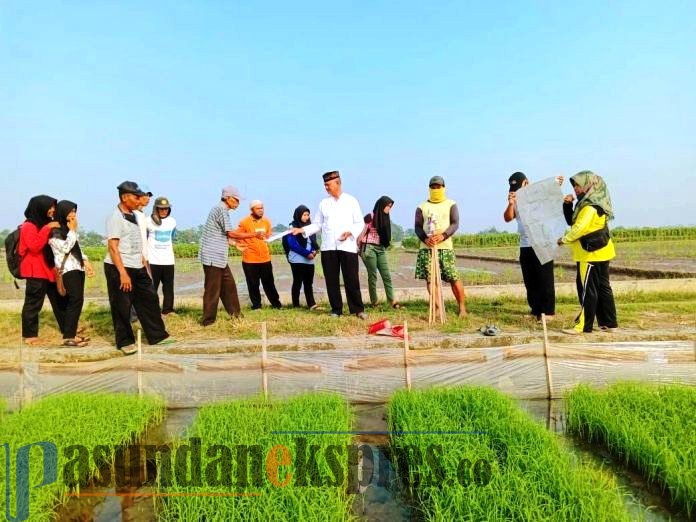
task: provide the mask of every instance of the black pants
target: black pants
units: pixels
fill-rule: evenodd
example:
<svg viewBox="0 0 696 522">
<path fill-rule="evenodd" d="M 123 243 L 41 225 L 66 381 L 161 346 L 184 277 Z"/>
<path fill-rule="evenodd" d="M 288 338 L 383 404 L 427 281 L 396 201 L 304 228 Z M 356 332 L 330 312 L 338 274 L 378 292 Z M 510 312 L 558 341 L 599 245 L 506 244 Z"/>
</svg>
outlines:
<svg viewBox="0 0 696 522">
<path fill-rule="evenodd" d="M 64 324 L 63 339 L 73 339 L 77 334 L 78 325 L 84 302 L 85 271 L 80 270 L 72 270 L 63 274 L 63 282 L 66 289 L 66 296 L 58 296 L 58 303 L 64 315 Z"/>
<path fill-rule="evenodd" d="M 160 282 L 162 285 L 163 296 L 162 309 L 162 314 L 167 314 L 174 311 L 174 283 L 175 265 L 155 265 L 151 264 L 150 268 L 152 276 L 153 284 L 156 294 L 159 288 Z"/>
<path fill-rule="evenodd" d="M 300 291 L 303 286 L 304 288 L 304 292 L 307 304 L 307 306 L 311 308 L 316 304 L 313 293 L 313 281 L 315 272 L 315 268 L 314 264 L 298 263 L 290 263 L 293 280 L 291 290 L 292 303 L 294 307 L 300 307 Z"/>
<path fill-rule="evenodd" d="M 240 317 L 240 305 L 235 280 L 228 265 L 223 268 L 203 265 L 204 275 L 203 316 L 200 323 L 204 326 L 212 325 L 216 320 L 218 305 L 218 301 L 222 301 L 223 306 L 230 316 L 235 317 Z"/>
<path fill-rule="evenodd" d="M 59 297 L 55 284 L 46 279 L 34 278 L 26 278 L 25 298 L 21 316 L 22 318 L 22 337 L 27 338 L 38 337 L 39 325 L 39 314 L 42 308 L 46 296 L 48 296 L 53 311 L 61 333 L 63 333 L 65 320 L 64 313 L 60 306 L 58 301 Z"/>
<path fill-rule="evenodd" d="M 532 247 L 520 247 L 520 253 L 519 260 L 527 295 L 527 300 L 531 310 L 532 315 L 539 316 L 543 313 L 547 315 L 555 315 L 555 309 L 554 261 L 542 265 L 536 255 Z"/>
<path fill-rule="evenodd" d="M 340 288 L 339 274 L 343 273 L 343 280 L 350 314 L 362 313 L 364 309 L 360 288 L 359 275 L 359 258 L 357 253 L 352 253 L 339 250 L 321 251 L 321 261 L 326 283 L 327 291 L 332 313 L 342 315 L 343 303 Z"/>
<path fill-rule="evenodd" d="M 134 307 L 146 338 L 149 344 L 155 344 L 169 337 L 163 322 L 158 298 L 146 269 L 126 268 L 132 283 L 132 288 L 130 292 L 125 292 L 120 289 L 120 276 L 114 264 L 104 263 L 104 270 L 106 278 L 112 319 L 117 347 L 121 348 L 135 343 L 136 340 L 131 326 L 130 315 L 131 306 Z"/>
<path fill-rule="evenodd" d="M 618 326 L 615 302 L 609 279 L 609 261 L 602 262 L 577 262 L 577 271 L 576 284 L 581 305 L 581 312 L 576 319 L 577 328 L 585 332 L 592 332 L 595 316 L 599 326 L 614 328 Z"/>
<path fill-rule="evenodd" d="M 279 295 L 275 286 L 272 265 L 271 261 L 263 263 L 250 263 L 242 262 L 242 266 L 245 276 L 250 300 L 252 305 L 252 309 L 257 309 L 261 308 L 261 296 L 259 286 L 260 282 L 263 287 L 264 292 L 269 301 L 274 308 L 279 308 L 282 306 L 279 299 Z"/>
</svg>

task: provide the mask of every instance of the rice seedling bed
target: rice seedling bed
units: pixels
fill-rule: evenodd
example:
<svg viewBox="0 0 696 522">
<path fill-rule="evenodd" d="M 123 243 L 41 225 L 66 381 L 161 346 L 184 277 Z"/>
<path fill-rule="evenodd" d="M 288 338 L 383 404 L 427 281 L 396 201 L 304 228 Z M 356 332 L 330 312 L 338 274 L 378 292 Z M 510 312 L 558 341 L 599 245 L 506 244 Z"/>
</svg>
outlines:
<svg viewBox="0 0 696 522">
<path fill-rule="evenodd" d="M 397 470 L 408 482 L 405 487 L 410 496 L 410 502 L 426 520 L 630 520 L 614 479 L 597 468 L 580 463 L 564 446 L 560 438 L 534 421 L 511 400 L 493 389 L 477 387 L 460 388 L 397 392 L 388 405 L 389 428 L 392 433 L 393 454 Z"/>
<path fill-rule="evenodd" d="M 585 439 L 605 446 L 626 464 L 638 468 L 648 481 L 658 483 L 668 492 L 674 504 L 684 507 L 689 518 L 696 513 L 696 414 L 696 388 L 683 385 L 657 385 L 633 383 L 619 383 L 602 390 L 595 390 L 583 385 L 572 391 L 567 398 L 567 430 Z"/>
<path fill-rule="evenodd" d="M 49 442 L 56 446 L 57 473 L 54 482 L 42 487 L 34 488 L 42 483 L 44 477 L 40 450 L 32 448 L 29 469 L 29 511 L 31 520 L 52 520 L 55 516 L 54 510 L 68 499 L 68 493 L 74 486 L 79 491 L 79 483 L 85 483 L 96 474 L 99 467 L 91 452 L 97 446 L 113 449 L 133 441 L 142 435 L 149 425 L 160 422 L 164 413 L 164 405 L 159 399 L 120 394 L 90 393 L 69 393 L 45 398 L 22 410 L 4 417 L 0 425 L 0 441 L 5 444 L 10 455 L 9 471 L 11 498 L 11 512 L 16 513 L 17 505 L 17 493 L 21 488 L 15 479 L 19 448 L 39 442 Z M 70 467 L 69 463 L 78 457 L 77 450 L 71 450 L 72 445 L 88 449 L 90 458 L 80 460 L 86 467 Z M 2 463 L 0 467 L 0 483 L 5 485 L 7 460 L 6 453 L 2 451 Z M 0 513 L 6 513 L 5 495 L 0 495 Z M 105 462 L 113 462 L 113 453 L 103 455 Z M 76 472 L 71 477 L 63 474 L 67 468 Z M 44 463 L 51 461 L 44 451 Z"/>
<path fill-rule="evenodd" d="M 192 446 L 197 439 L 202 442 L 202 464 L 198 469 L 192 464 L 188 470 L 189 484 L 181 484 L 177 477 L 168 483 L 159 482 L 158 493 L 167 495 L 158 506 L 160 520 L 204 520 L 208 522 L 236 520 L 350 520 L 353 500 L 347 491 L 348 471 L 348 446 L 351 440 L 352 413 L 347 403 L 335 394 L 307 394 L 283 401 L 255 398 L 239 400 L 206 406 L 201 409 L 185 440 L 174 445 L 177 457 L 182 444 Z"/>
</svg>

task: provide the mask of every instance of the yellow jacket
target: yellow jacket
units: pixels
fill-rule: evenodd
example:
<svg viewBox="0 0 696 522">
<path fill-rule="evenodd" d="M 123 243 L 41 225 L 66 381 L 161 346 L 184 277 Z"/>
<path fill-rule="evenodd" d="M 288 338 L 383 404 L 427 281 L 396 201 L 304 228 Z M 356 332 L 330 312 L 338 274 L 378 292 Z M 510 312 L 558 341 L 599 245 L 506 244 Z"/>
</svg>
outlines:
<svg viewBox="0 0 696 522">
<path fill-rule="evenodd" d="M 599 216 L 597 210 L 593 206 L 589 205 L 581 209 L 571 228 L 563 237 L 563 243 L 567 244 L 572 248 L 573 260 L 577 262 L 583 261 L 588 262 L 595 262 L 608 261 L 612 259 L 616 256 L 614 244 L 611 238 L 606 246 L 592 252 L 588 252 L 582 248 L 579 239 L 584 236 L 590 233 L 604 228 L 607 219 L 607 215 Z"/>
</svg>

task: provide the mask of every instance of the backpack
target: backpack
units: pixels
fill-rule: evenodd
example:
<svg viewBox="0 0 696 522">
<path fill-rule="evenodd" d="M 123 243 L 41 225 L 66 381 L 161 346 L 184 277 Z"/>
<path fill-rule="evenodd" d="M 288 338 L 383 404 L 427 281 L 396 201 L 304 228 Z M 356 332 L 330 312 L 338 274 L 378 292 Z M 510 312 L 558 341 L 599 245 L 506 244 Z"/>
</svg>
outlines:
<svg viewBox="0 0 696 522">
<path fill-rule="evenodd" d="M 21 257 L 19 253 L 20 231 L 21 225 L 5 237 L 5 251 L 8 270 L 15 279 L 23 279 L 20 273 L 20 267 Z"/>
</svg>

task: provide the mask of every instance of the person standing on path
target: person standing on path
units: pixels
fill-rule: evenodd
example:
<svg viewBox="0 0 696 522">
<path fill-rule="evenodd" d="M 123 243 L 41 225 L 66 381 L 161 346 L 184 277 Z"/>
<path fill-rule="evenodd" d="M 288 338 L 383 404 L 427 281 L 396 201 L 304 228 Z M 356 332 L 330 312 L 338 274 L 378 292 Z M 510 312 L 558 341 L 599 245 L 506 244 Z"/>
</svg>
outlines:
<svg viewBox="0 0 696 522">
<path fill-rule="evenodd" d="M 264 206 L 261 200 L 253 200 L 250 204 L 250 214 L 240 221 L 237 231 L 241 233 L 254 234 L 251 238 L 239 242 L 242 249 L 242 265 L 246 280 L 252 310 L 261 309 L 261 297 L 259 285 L 262 284 L 265 294 L 274 309 L 283 308 L 275 285 L 270 250 L 265 240 L 271 236 L 272 226 L 270 220 L 264 216 Z"/>
<path fill-rule="evenodd" d="M 230 185 L 222 189 L 220 202 L 211 209 L 203 229 L 199 247 L 199 260 L 203 266 L 204 277 L 203 313 L 200 323 L 203 327 L 214 323 L 217 316 L 218 302 L 222 301 L 224 308 L 231 317 L 240 317 L 241 313 L 236 284 L 228 263 L 230 241 L 261 237 L 261 234 L 242 233 L 235 230 L 230 222 L 229 211 L 237 209 L 242 199 L 240 192 L 236 187 Z"/>
<path fill-rule="evenodd" d="M 161 196 L 155 199 L 151 216 L 147 221 L 147 255 L 155 291 L 157 293 L 161 282 L 163 291 L 162 314 L 166 315 L 174 313 L 174 295 L 175 261 L 173 242 L 176 232 L 176 220 L 171 215 L 171 204 L 168 198 Z"/>
<path fill-rule="evenodd" d="M 400 308 L 399 304 L 395 301 L 392 281 L 387 258 L 387 250 L 391 243 L 391 229 L 390 212 L 395 202 L 388 196 L 382 196 L 376 202 L 372 213 L 364 216 L 365 228 L 359 239 L 359 246 L 362 258 L 368 274 L 368 286 L 371 305 L 376 306 L 378 302 L 377 285 L 378 272 L 383 283 L 388 303 L 394 308 Z"/>
<path fill-rule="evenodd" d="M 136 353 L 135 338 L 130 319 L 131 307 L 135 310 L 149 345 L 173 343 L 163 323 L 158 297 L 154 290 L 150 276 L 145 265 L 141 229 L 135 214 L 140 205 L 140 197 L 146 194 L 135 182 L 125 181 L 117 187 L 119 194 L 119 203 L 107 221 L 106 228 L 106 235 L 108 247 L 104 263 L 104 268 L 115 335 L 116 347 L 126 355 Z"/>
<path fill-rule="evenodd" d="M 39 315 L 47 295 L 49 300 L 61 333 L 64 331 L 64 314 L 58 302 L 59 295 L 56 288 L 53 255 L 48 242 L 52 229 L 60 226 L 53 218 L 55 213 L 57 201 L 52 197 L 45 195 L 40 195 L 31 198 L 24 213 L 26 220 L 20 225 L 18 252 L 20 259 L 20 276 L 26 280 L 24 302 L 21 314 L 23 343 L 30 345 L 37 345 L 40 341 L 38 337 L 39 327 Z"/>
<path fill-rule="evenodd" d="M 531 315 L 540 321 L 542 312 L 548 320 L 555 316 L 555 294 L 554 271 L 554 261 L 552 260 L 542 265 L 536 255 L 517 213 L 517 191 L 521 188 L 526 186 L 530 183 L 523 172 L 515 172 L 509 178 L 508 203 L 503 215 L 504 221 L 509 222 L 516 218 L 520 240 L 519 260 Z M 556 177 L 560 186 L 563 182 L 563 176 Z"/>
<path fill-rule="evenodd" d="M 452 238 L 459 225 L 459 214 L 456 202 L 446 197 L 445 192 L 445 180 L 440 176 L 433 176 L 429 182 L 429 198 L 416 208 L 414 230 L 421 242 L 416 262 L 416 279 L 425 279 L 429 290 L 431 251 L 434 247 L 437 251 L 442 280 L 450 283 L 453 293 L 458 304 L 458 317 L 463 317 L 467 316 L 465 291 L 456 265 L 454 249 Z"/>
<path fill-rule="evenodd" d="M 570 246 L 577 265 L 576 283 L 581 310 L 575 321 L 574 328 L 561 330 L 566 334 L 575 335 L 592 332 L 595 316 L 600 330 L 607 332 L 615 331 L 618 327 L 616 308 L 613 293 L 609 279 L 609 263 L 615 256 L 615 248 L 608 229 L 608 221 L 614 218 L 612 202 L 606 184 L 602 178 L 590 171 L 582 171 L 570 178 L 575 194 L 569 194 L 564 198 L 563 209 L 567 223 L 572 227 L 563 237 L 558 239 L 558 245 L 566 244 Z M 573 201 L 576 196 L 578 200 L 573 209 Z"/>
<path fill-rule="evenodd" d="M 85 275 L 91 278 L 95 275 L 94 269 L 79 245 L 77 214 L 77 205 L 71 201 L 63 200 L 56 205 L 55 217 L 60 227 L 52 229 L 49 241 L 54 257 L 55 266 L 61 269 L 63 282 L 66 292 L 65 296 L 58 296 L 58 302 L 64 315 L 63 345 L 74 347 L 85 346 L 90 339 L 77 334 L 78 330 L 78 325 L 84 302 Z"/>
<path fill-rule="evenodd" d="M 322 239 L 321 262 L 324 273 L 332 317 L 340 317 L 343 312 L 343 301 L 340 289 L 340 276 L 342 272 L 349 312 L 362 320 L 366 319 L 359 281 L 359 264 L 357 239 L 364 227 L 363 215 L 357 199 L 343 191 L 341 177 L 339 171 L 331 171 L 323 174 L 324 187 L 329 196 L 321 201 L 313 223 L 305 227 L 292 228 L 293 235 L 302 234 L 306 238 L 320 231 Z"/>
<path fill-rule="evenodd" d="M 319 247 L 315 233 L 307 238 L 301 235 L 286 234 L 282 239 L 284 251 L 290 265 L 293 278 L 291 293 L 293 307 L 300 307 L 300 291 L 303 287 L 308 308 L 313 311 L 318 309 L 313 292 L 313 282 L 315 271 L 315 258 L 319 251 Z M 300 205 L 295 209 L 290 228 L 301 228 L 311 224 L 310 209 L 304 205 Z"/>
</svg>

